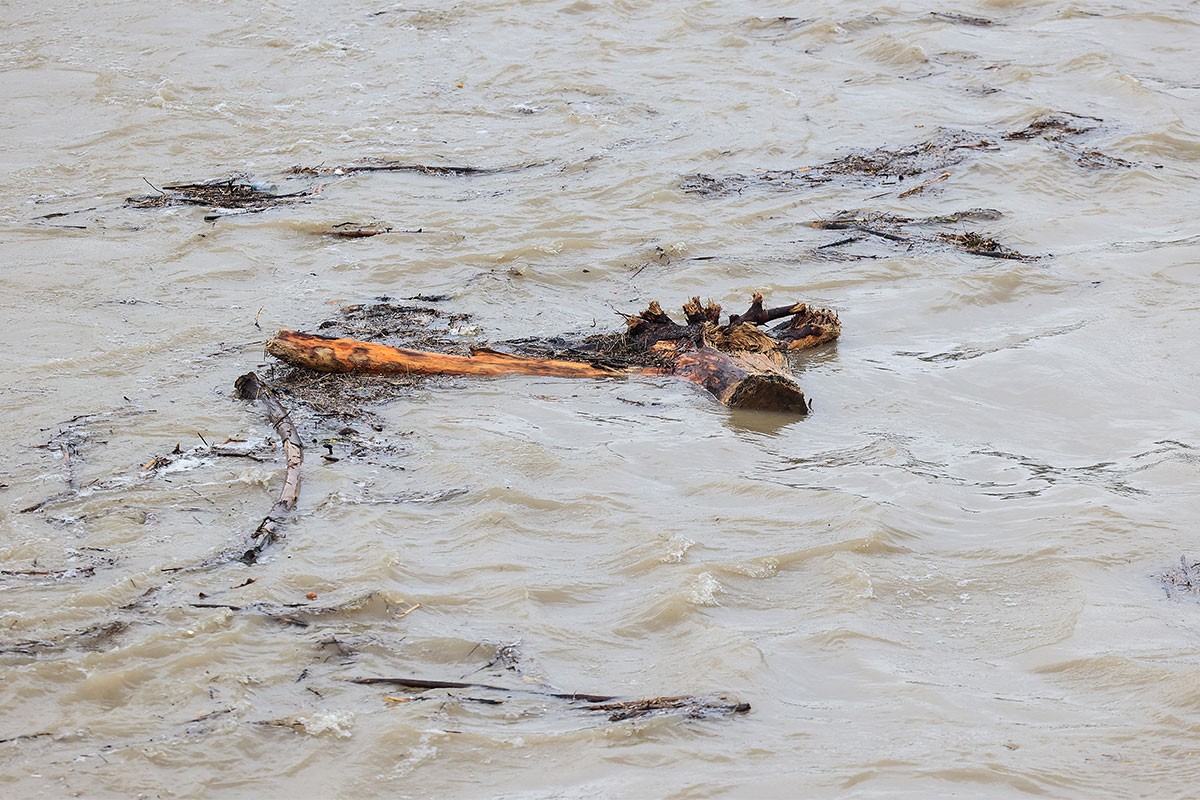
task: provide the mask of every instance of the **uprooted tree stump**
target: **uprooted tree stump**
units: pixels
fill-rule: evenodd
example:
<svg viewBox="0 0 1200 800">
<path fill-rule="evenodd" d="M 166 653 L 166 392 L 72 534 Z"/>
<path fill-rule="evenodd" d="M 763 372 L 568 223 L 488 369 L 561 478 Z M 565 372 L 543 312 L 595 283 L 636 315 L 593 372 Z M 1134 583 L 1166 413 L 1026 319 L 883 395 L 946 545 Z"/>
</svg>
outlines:
<svg viewBox="0 0 1200 800">
<path fill-rule="evenodd" d="M 786 354 L 832 341 L 840 335 L 841 325 L 835 313 L 800 303 L 766 309 L 761 294 L 755 294 L 749 309 L 720 325 L 721 307 L 710 301 L 706 306 L 696 296 L 683 306 L 686 322 L 679 325 L 664 312 L 656 300 L 641 314 L 627 317 L 627 331 L 593 338 L 548 357 L 511 354 L 485 348 L 472 349 L 470 357 L 386 346 L 382 344 L 282 330 L 265 345 L 268 353 L 293 366 L 327 373 L 476 375 L 485 376 L 518 375 L 599 378 L 634 376 L 675 376 L 697 383 L 730 408 L 758 409 L 806 414 L 810 406 L 789 370 Z M 765 332 L 759 327 L 778 320 L 782 323 Z"/>
</svg>

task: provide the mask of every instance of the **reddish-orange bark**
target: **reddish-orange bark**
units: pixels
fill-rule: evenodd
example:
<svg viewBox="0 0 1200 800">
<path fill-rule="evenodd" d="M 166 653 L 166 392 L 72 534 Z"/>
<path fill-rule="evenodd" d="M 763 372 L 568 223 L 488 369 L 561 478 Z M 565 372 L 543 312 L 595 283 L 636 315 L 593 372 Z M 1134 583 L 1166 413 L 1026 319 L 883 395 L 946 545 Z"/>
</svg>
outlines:
<svg viewBox="0 0 1200 800">
<path fill-rule="evenodd" d="M 620 371 L 579 362 L 525 357 L 484 349 L 476 350 L 468 357 L 407 349 L 344 338 L 330 338 L 287 330 L 282 330 L 265 345 L 268 353 L 292 365 L 323 372 L 378 374 L 430 374 L 496 376 L 505 375 L 538 375 L 542 376 L 603 378 L 623 375 Z"/>
<path fill-rule="evenodd" d="M 283 330 L 267 343 L 267 352 L 294 366 L 324 372 L 376 374 L 511 375 L 605 378 L 633 375 L 679 377 L 700 385 L 729 407 L 807 413 L 808 404 L 802 390 L 788 372 L 782 351 L 809 348 L 838 338 L 841 326 L 836 314 L 799 303 L 767 309 L 756 292 L 746 313 L 732 316 L 728 325 L 718 325 L 722 308 L 710 301 L 706 306 L 695 296 L 683 308 L 689 325 L 677 325 L 654 301 L 641 315 L 629 317 L 623 348 L 656 354 L 663 367 L 618 369 L 591 363 L 514 355 L 486 349 L 474 350 L 469 357 L 393 347 L 350 339 L 339 339 Z M 757 326 L 780 319 L 789 319 L 767 335 Z"/>
</svg>

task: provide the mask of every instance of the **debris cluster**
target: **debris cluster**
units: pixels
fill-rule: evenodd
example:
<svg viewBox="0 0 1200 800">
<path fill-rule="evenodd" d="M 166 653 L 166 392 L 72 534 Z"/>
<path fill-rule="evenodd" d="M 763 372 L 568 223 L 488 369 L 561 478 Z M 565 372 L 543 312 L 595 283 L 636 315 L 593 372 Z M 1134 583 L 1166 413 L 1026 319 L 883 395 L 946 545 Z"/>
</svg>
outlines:
<svg viewBox="0 0 1200 800">
<path fill-rule="evenodd" d="M 1092 170 L 1130 168 L 1133 163 L 1084 146 L 1084 140 L 1098 132 L 1100 119 L 1067 114 L 1053 114 L 1038 118 L 1022 129 L 1008 132 L 978 132 L 961 129 L 944 129 L 929 138 L 911 145 L 860 150 L 824 163 L 785 169 L 770 169 L 719 176 L 703 173 L 687 176 L 680 185 L 685 193 L 710 197 L 734 194 L 753 189 L 796 191 L 836 181 L 846 185 L 888 186 L 926 177 L 925 185 L 946 180 L 951 175 L 946 171 L 983 153 L 1000 151 L 1007 142 L 1022 142 L 1039 139 L 1052 142 L 1068 153 L 1079 167 Z M 909 195 L 911 188 L 900 194 Z"/>
</svg>

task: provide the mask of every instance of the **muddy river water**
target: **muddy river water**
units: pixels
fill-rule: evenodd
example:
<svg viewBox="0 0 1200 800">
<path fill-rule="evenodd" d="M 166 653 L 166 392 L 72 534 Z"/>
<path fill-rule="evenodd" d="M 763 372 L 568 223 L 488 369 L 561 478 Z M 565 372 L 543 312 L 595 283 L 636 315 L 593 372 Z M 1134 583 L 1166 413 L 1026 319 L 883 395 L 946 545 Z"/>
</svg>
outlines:
<svg viewBox="0 0 1200 800">
<path fill-rule="evenodd" d="M 1200 338 L 1200 12 L 1193 2 L 620 2 L 72 2 L 41 3 L 0 3 L 0 370 L 0 795 L 7 797 L 667 798 L 1192 796 L 1200 776 L 1200 597 L 1160 577 L 1199 556 L 1200 372 L 1193 349 Z M 234 396 L 237 375 L 270 367 L 262 345 L 277 328 L 313 330 L 344 307 L 385 298 L 458 315 L 446 334 L 474 342 L 611 331 L 654 298 L 672 309 L 696 294 L 739 310 L 754 291 L 836 309 L 843 338 L 795 361 L 814 412 L 803 418 L 727 410 L 693 385 L 670 380 L 444 379 L 413 386 L 347 420 L 296 413 L 307 450 L 298 507 L 256 565 L 214 558 L 252 532 L 279 493 L 284 462 L 262 408 Z M 230 179 L 294 199 L 254 214 L 160 202 L 169 184 Z M 623 719 L 552 692 L 643 698 L 690 694 L 751 704 L 744 714 L 694 706 Z M 506 687 L 427 689 L 352 683 L 363 677 L 402 677 Z M 363 239 L 323 235 L 345 224 L 392 229 Z M 476 168 L 354 171 L 374 163 Z"/>
</svg>

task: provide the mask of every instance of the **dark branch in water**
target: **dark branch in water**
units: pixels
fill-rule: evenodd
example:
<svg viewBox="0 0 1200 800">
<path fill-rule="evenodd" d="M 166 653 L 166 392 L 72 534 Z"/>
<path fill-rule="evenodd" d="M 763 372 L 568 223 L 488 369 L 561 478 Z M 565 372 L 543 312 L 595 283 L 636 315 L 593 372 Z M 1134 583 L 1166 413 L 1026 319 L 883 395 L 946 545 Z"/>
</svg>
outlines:
<svg viewBox="0 0 1200 800">
<path fill-rule="evenodd" d="M 418 234 L 424 232 L 422 228 L 401 230 L 376 222 L 362 224 L 362 223 L 343 222 L 316 232 L 321 235 L 345 238 L 365 238 L 388 234 Z"/>
<path fill-rule="evenodd" d="M 763 297 L 761 293 L 755 293 L 752 298 L 752 304 L 746 312 L 740 315 L 730 315 L 729 322 L 730 327 L 743 323 L 748 323 L 756 325 L 762 325 L 775 320 L 795 315 L 803 310 L 803 304 L 794 304 L 767 309 L 763 308 Z"/>
<path fill-rule="evenodd" d="M 438 689 L 469 689 L 541 696 L 587 704 L 583 710 L 591 712 L 608 713 L 611 722 L 646 716 L 660 712 L 681 711 L 690 717 L 701 717 L 716 714 L 748 713 L 751 705 L 721 696 L 711 697 L 686 695 L 631 699 L 624 699 L 618 696 L 584 693 L 565 693 L 523 688 L 504 687 L 480 683 L 416 679 L 416 678 L 353 678 L 351 682 L 364 685 L 389 685 L 419 691 Z"/>
<path fill-rule="evenodd" d="M 320 194 L 324 186 L 320 185 L 299 191 L 279 194 L 252 184 L 243 177 L 231 177 L 214 181 L 194 183 L 177 183 L 164 185 L 161 190 L 152 186 L 158 194 L 127 198 L 124 204 L 128 207 L 145 209 L 184 205 L 207 206 L 230 213 L 237 211 L 243 213 L 253 213 L 267 210 L 276 206 L 304 202 Z"/>
<path fill-rule="evenodd" d="M 1000 243 L 994 238 L 972 231 L 964 231 L 932 233 L 925 229 L 972 220 L 992 220 L 1001 218 L 1001 213 L 993 209 L 975 208 L 943 215 L 915 218 L 880 212 L 846 211 L 840 212 L 829 218 L 811 221 L 811 226 L 822 230 L 855 231 L 905 245 L 909 251 L 916 247 L 932 249 L 944 249 L 946 245 L 971 254 L 993 258 L 1024 261 L 1033 261 L 1037 258 L 1019 252 Z M 853 237 L 818 246 L 815 250 L 831 248 L 854 241 Z"/>
<path fill-rule="evenodd" d="M 537 163 L 500 167 L 485 167 L 466 165 L 444 165 L 404 162 L 382 161 L 365 161 L 363 162 L 334 166 L 294 166 L 288 171 L 292 174 L 319 176 L 335 176 L 374 172 L 410 172 L 436 176 L 459 176 L 464 177 L 510 173 L 542 165 Z"/>
<path fill-rule="evenodd" d="M 95 566 L 84 566 L 75 568 L 53 569 L 7 570 L 0 570 L 0 576 L 25 577 L 53 577 L 57 578 L 70 577 L 89 577 L 95 574 Z"/>
</svg>

